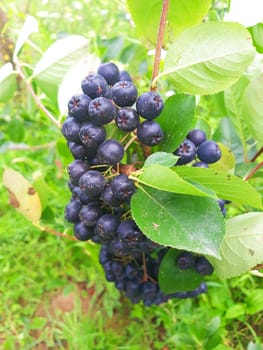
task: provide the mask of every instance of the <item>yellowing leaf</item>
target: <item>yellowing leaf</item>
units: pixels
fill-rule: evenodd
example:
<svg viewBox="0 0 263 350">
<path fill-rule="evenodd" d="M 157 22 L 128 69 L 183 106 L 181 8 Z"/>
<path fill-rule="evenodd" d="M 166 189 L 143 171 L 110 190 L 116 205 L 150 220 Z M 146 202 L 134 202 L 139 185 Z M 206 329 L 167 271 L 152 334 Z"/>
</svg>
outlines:
<svg viewBox="0 0 263 350">
<path fill-rule="evenodd" d="M 41 215 L 41 204 L 40 199 L 38 194 L 29 182 L 25 179 L 23 175 L 16 171 L 10 168 L 6 168 L 3 175 L 3 182 L 7 189 L 9 193 L 9 197 L 10 199 L 9 203 L 23 215 L 34 223 L 36 223 L 40 219 Z"/>
</svg>

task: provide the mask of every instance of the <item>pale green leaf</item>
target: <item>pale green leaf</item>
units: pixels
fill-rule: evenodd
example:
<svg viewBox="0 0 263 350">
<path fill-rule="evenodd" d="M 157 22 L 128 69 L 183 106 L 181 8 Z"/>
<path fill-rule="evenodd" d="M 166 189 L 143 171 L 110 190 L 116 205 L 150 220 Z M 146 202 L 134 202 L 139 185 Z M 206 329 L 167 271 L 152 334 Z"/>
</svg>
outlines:
<svg viewBox="0 0 263 350">
<path fill-rule="evenodd" d="M 252 45 L 252 40 L 249 32 L 241 25 L 237 23 L 211 22 L 207 22 L 194 27 L 189 28 L 179 35 L 168 50 L 165 60 L 164 71 L 157 78 L 169 78 L 177 90 L 193 94 L 212 94 L 223 90 L 235 83 L 241 76 L 253 59 L 255 54 L 255 49 Z"/>
<path fill-rule="evenodd" d="M 226 233 L 220 249 L 222 259 L 220 261 L 216 259 L 209 257 L 210 262 L 213 264 L 216 273 L 223 278 L 229 278 L 237 276 L 247 271 L 263 261 L 263 212 L 252 212 L 244 214 L 232 218 L 226 221 Z"/>
<path fill-rule="evenodd" d="M 26 19 L 19 33 L 16 43 L 13 56 L 13 60 L 16 61 L 18 55 L 23 46 L 26 42 L 31 34 L 35 32 L 38 32 L 38 24 L 37 20 L 33 16 L 27 15 Z"/>
<path fill-rule="evenodd" d="M 34 223 L 38 222 L 41 216 L 41 212 L 42 210 L 41 206 L 41 202 L 38 194 L 29 182 L 25 179 L 23 175 L 16 171 L 10 168 L 6 168 L 3 174 L 3 184 L 7 189 L 9 193 L 10 201 L 10 205 L 12 206 L 28 219 Z"/>
<path fill-rule="evenodd" d="M 210 168 L 219 170 L 226 171 L 233 170 L 235 166 L 236 160 L 235 162 L 235 157 L 232 151 L 229 147 L 224 145 L 219 142 L 217 142 L 221 150 L 222 154 L 221 158 L 216 162 L 209 165 Z"/>
<path fill-rule="evenodd" d="M 145 160 L 144 167 L 146 167 L 150 166 L 154 164 L 158 164 L 169 168 L 170 167 L 174 166 L 179 157 L 176 156 L 172 153 L 160 152 L 156 152 L 151 155 Z"/>
<path fill-rule="evenodd" d="M 256 78 L 250 83 L 246 89 L 244 94 L 243 109 L 242 111 L 244 120 L 248 123 L 250 130 L 253 136 L 258 142 L 263 143 L 263 96 L 262 92 L 263 88 L 263 74 L 262 74 Z"/>
<path fill-rule="evenodd" d="M 11 63 L 7 63 L 1 67 L 0 70 L 0 102 L 6 102 L 10 99 L 11 99 L 17 89 L 16 72 L 14 71 Z"/>
<path fill-rule="evenodd" d="M 185 1 L 179 0 L 177 1 L 170 1 L 169 6 L 167 20 L 167 28 L 166 33 L 171 41 L 177 35 L 185 29 L 189 27 L 200 23 L 208 11 L 212 0 L 189 0 Z M 158 30 L 162 8 L 163 0 L 127 0 L 128 7 L 135 23 L 137 32 L 140 37 L 154 44 L 156 43 Z"/>
<path fill-rule="evenodd" d="M 37 82 L 39 86 L 52 100 L 56 102 L 57 98 L 58 87 L 68 70 L 80 60 L 87 56 L 88 48 L 88 40 L 82 36 L 78 35 L 72 35 L 65 38 L 59 40 L 52 44 L 44 54 L 36 66 L 33 73 L 33 77 Z M 84 76 L 87 72 L 83 72 Z"/>
</svg>

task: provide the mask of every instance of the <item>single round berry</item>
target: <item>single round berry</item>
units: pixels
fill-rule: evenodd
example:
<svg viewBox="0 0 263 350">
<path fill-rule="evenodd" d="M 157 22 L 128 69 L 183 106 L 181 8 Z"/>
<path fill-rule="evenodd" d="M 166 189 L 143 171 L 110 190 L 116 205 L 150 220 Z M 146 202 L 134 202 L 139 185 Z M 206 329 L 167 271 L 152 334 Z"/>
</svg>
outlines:
<svg viewBox="0 0 263 350">
<path fill-rule="evenodd" d="M 79 240 L 82 241 L 86 241 L 92 238 L 93 234 L 93 229 L 90 227 L 85 226 L 82 222 L 79 222 L 74 225 L 74 229 L 73 229 L 75 237 Z"/>
<path fill-rule="evenodd" d="M 114 165 L 118 163 L 123 158 L 124 154 L 124 148 L 118 141 L 110 139 L 105 141 L 99 146 L 97 153 L 100 159 L 102 164 L 110 165 Z"/>
<path fill-rule="evenodd" d="M 120 107 L 131 106 L 135 103 L 138 93 L 137 89 L 133 83 L 129 81 L 120 81 L 113 85 L 111 89 L 112 93 L 112 98 L 115 104 Z"/>
<path fill-rule="evenodd" d="M 132 79 L 130 75 L 126 70 L 122 70 L 121 72 L 120 70 L 120 79 L 118 80 L 123 81 L 128 81 L 132 82 Z"/>
<path fill-rule="evenodd" d="M 203 142 L 207 140 L 207 138 L 206 134 L 203 130 L 199 129 L 193 129 L 187 134 L 186 138 L 193 142 L 196 146 L 198 146 Z"/>
<path fill-rule="evenodd" d="M 144 93 L 138 97 L 138 99 L 136 103 L 136 108 L 138 112 L 142 117 L 146 119 L 151 120 L 159 116 L 163 109 L 164 105 L 163 100 L 159 94 L 158 93 L 149 91 Z"/>
<path fill-rule="evenodd" d="M 199 159 L 204 162 L 209 164 L 217 161 L 221 158 L 222 154 L 220 149 L 217 143 L 213 141 L 204 141 L 204 142 L 200 144 L 197 150 L 197 154 Z"/>
<path fill-rule="evenodd" d="M 67 170 L 71 181 L 74 186 L 78 185 L 79 178 L 87 171 L 89 170 L 89 166 L 88 166 L 87 162 L 83 161 L 84 160 L 77 159 L 68 165 Z"/>
<path fill-rule="evenodd" d="M 135 186 L 133 181 L 129 179 L 127 175 L 123 174 L 120 174 L 112 179 L 111 184 L 111 188 L 113 193 L 116 198 L 122 201 L 129 201 L 132 195 L 135 191 Z"/>
<path fill-rule="evenodd" d="M 200 256 L 196 258 L 195 263 L 195 268 L 197 272 L 201 275 L 205 276 L 206 275 L 211 275 L 213 273 L 214 269 L 213 267 L 207 259 L 203 256 Z"/>
<path fill-rule="evenodd" d="M 113 261 L 112 264 L 112 271 L 115 277 L 118 278 L 118 279 L 123 277 L 124 269 L 124 267 L 122 263 L 117 261 Z"/>
<path fill-rule="evenodd" d="M 140 142 L 146 145 L 150 146 L 154 146 L 158 144 L 159 144 L 163 137 L 163 132 L 159 124 L 153 121 L 145 121 L 140 124 L 139 125 L 137 129 L 137 136 Z"/>
<path fill-rule="evenodd" d="M 62 126 L 61 131 L 63 135 L 66 139 L 67 140 L 72 142 L 81 143 L 80 139 L 79 138 L 79 132 L 82 124 L 75 119 L 75 118 L 70 117 L 66 119 Z"/>
<path fill-rule="evenodd" d="M 194 262 L 195 262 L 193 254 L 189 252 L 183 252 L 178 256 L 177 261 L 177 267 L 178 265 L 179 269 L 184 270 L 188 269 L 194 266 Z"/>
<path fill-rule="evenodd" d="M 85 94 L 79 94 L 72 96 L 68 103 L 68 114 L 72 117 L 74 118 L 78 121 L 83 122 L 88 120 L 88 112 L 89 104 L 91 100 L 91 98 Z"/>
<path fill-rule="evenodd" d="M 200 161 L 198 162 L 196 162 L 192 164 L 193 167 L 208 168 L 208 164 L 204 162 Z"/>
<path fill-rule="evenodd" d="M 91 73 L 82 80 L 81 85 L 83 92 L 93 99 L 98 97 L 100 96 L 104 96 L 107 90 L 107 82 L 104 78 L 104 77 L 99 74 L 93 73 Z"/>
<path fill-rule="evenodd" d="M 145 236 L 143 235 L 141 231 L 136 224 L 134 220 L 125 220 L 120 222 L 120 224 L 117 231 L 118 235 L 118 236 L 122 241 L 127 243 L 129 247 L 129 249 L 138 246 L 139 243 L 144 240 Z"/>
<path fill-rule="evenodd" d="M 99 171 L 95 170 L 89 170 L 82 175 L 79 180 L 79 186 L 83 192 L 89 196 L 94 197 L 99 197 L 101 194 L 104 188 L 105 184 L 105 180 L 103 176 Z"/>
<path fill-rule="evenodd" d="M 79 217 L 82 223 L 83 221 L 84 225 L 92 227 L 93 226 L 95 226 L 97 221 L 102 214 L 102 208 L 101 210 L 100 205 L 98 202 L 94 201 L 95 202 L 90 202 L 82 207 L 79 213 Z"/>
<path fill-rule="evenodd" d="M 119 207 L 122 201 L 115 196 L 112 191 L 111 187 L 111 183 L 108 183 L 105 187 L 103 191 L 102 196 L 101 195 L 103 202 L 112 207 Z"/>
<path fill-rule="evenodd" d="M 98 220 L 96 224 L 94 232 L 104 241 L 108 241 L 114 238 L 117 234 L 117 229 L 119 225 L 119 220 L 117 216 L 112 214 L 103 214 Z"/>
<path fill-rule="evenodd" d="M 69 145 L 69 147 L 70 151 L 75 159 L 81 159 L 83 160 L 88 159 L 91 157 L 93 157 L 93 154 L 90 153 L 90 149 L 89 151 L 83 144 L 79 144 L 74 142 L 70 142 Z M 95 150 L 94 152 L 96 152 Z"/>
<path fill-rule="evenodd" d="M 89 117 L 92 122 L 97 125 L 103 125 L 107 124 L 113 120 L 116 115 L 116 109 L 112 102 L 107 98 L 103 97 L 99 97 L 92 100 L 89 105 Z"/>
<path fill-rule="evenodd" d="M 110 86 L 114 84 L 120 80 L 120 73 L 118 68 L 117 65 L 112 62 L 102 63 L 98 68 L 97 73 L 104 77 L 104 78 Z"/>
<path fill-rule="evenodd" d="M 88 123 L 83 123 L 83 124 L 79 132 L 79 137 L 82 142 L 87 148 L 96 150 L 101 143 L 105 140 L 106 136 L 106 132 L 104 128 L 100 126 L 87 122 Z"/>
<path fill-rule="evenodd" d="M 79 221 L 79 213 L 81 209 L 82 205 L 82 204 L 80 201 L 76 200 L 71 200 L 73 201 L 69 202 L 65 208 L 65 218 L 68 222 L 75 223 Z"/>
<path fill-rule="evenodd" d="M 136 110 L 132 108 L 128 107 L 126 107 L 118 110 L 115 119 L 116 124 L 118 128 L 122 130 L 127 132 L 132 131 L 137 128 L 140 122 L 140 119 L 138 114 Z"/>
<path fill-rule="evenodd" d="M 83 192 L 78 186 L 74 186 L 74 188 L 72 190 L 72 197 L 75 199 L 79 200 L 82 204 L 86 204 L 92 200 L 92 199 Z"/>
<path fill-rule="evenodd" d="M 190 162 L 195 158 L 196 154 L 196 148 L 195 144 L 191 141 L 187 139 L 185 139 L 174 153 L 176 155 L 180 157 L 176 163 L 178 165 L 186 164 Z"/>
</svg>

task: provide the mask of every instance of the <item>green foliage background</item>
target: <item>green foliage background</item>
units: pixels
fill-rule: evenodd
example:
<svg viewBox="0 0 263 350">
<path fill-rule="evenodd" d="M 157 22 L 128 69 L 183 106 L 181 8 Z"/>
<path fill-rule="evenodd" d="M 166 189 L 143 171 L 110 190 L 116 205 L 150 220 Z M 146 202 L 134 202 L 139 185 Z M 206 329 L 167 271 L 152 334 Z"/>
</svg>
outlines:
<svg viewBox="0 0 263 350">
<path fill-rule="evenodd" d="M 119 294 L 110 284 L 105 282 L 103 272 L 97 260 L 98 249 L 95 245 L 72 241 L 50 234 L 35 227 L 8 204 L 8 194 L 4 186 L 0 184 L 0 339 L 0 347 L 6 350 L 27 349 L 143 349 L 242 349 L 255 350 L 262 349 L 263 325 L 263 278 L 251 273 L 226 281 L 212 277 L 207 281 L 209 292 L 196 300 L 173 300 L 164 305 L 147 309 L 140 305 L 133 306 L 121 298 Z M 72 34 L 79 34 L 89 39 L 88 52 L 94 53 L 104 61 L 113 60 L 122 65 L 131 73 L 139 90 L 144 91 L 150 84 L 153 56 L 148 53 L 149 46 L 139 40 L 124 1 L 45 1 L 3 1 L 0 6 L 1 65 L 12 60 L 12 53 L 16 39 L 27 14 L 36 17 L 40 31 L 31 35 L 20 55 L 21 60 L 28 63 L 24 70 L 30 75 L 35 64 L 54 41 Z M 39 191 L 43 208 L 42 223 L 59 232 L 71 234 L 71 226 L 64 221 L 64 208 L 70 196 L 67 186 L 66 166 L 71 160 L 59 130 L 49 121 L 36 105 L 22 81 L 17 79 L 17 91 L 12 99 L 0 105 L 0 178 L 6 165 L 23 174 Z M 225 117 L 231 115 L 222 102 L 223 92 L 216 95 L 202 97 L 197 107 L 198 119 L 197 124 L 203 127 L 212 136 L 232 149 L 237 160 L 237 170 L 242 177 L 250 168 L 250 164 L 241 162 L 244 157 L 251 157 L 256 151 L 254 144 L 247 146 L 246 140 L 247 130 L 242 130 L 242 139 L 231 125 L 238 120 Z M 56 103 L 49 96 L 41 96 L 43 104 L 55 115 L 63 118 Z M 220 16 L 223 9 L 227 7 L 227 1 L 214 1 L 208 16 Z M 73 299 L 74 305 L 66 312 L 54 302 L 59 295 L 67 305 Z M 262 170 L 251 181 L 262 195 Z M 230 96 L 241 87 L 237 84 L 223 94 Z M 240 206 L 229 209 L 229 216 L 239 214 Z M 162 81 L 162 88 L 170 87 L 167 82 Z M 35 91 L 39 92 L 37 86 L 33 84 Z"/>
</svg>

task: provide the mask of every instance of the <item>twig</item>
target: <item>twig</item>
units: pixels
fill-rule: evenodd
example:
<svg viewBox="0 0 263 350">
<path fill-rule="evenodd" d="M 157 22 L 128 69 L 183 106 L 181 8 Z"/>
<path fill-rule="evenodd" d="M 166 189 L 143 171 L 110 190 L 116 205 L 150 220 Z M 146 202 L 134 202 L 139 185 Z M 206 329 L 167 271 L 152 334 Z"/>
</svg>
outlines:
<svg viewBox="0 0 263 350">
<path fill-rule="evenodd" d="M 26 85 L 28 90 L 32 96 L 35 102 L 38 107 L 50 120 L 54 125 L 60 129 L 61 127 L 60 123 L 58 121 L 47 109 L 42 103 L 38 96 L 36 95 L 34 90 L 32 86 L 28 81 L 25 75 L 22 70 L 21 66 L 18 60 L 16 62 L 16 68 L 19 75 Z"/>
<path fill-rule="evenodd" d="M 261 162 L 248 173 L 248 175 L 247 175 L 242 179 L 245 181 L 249 180 L 262 166 L 263 168 L 263 161 Z"/>
<path fill-rule="evenodd" d="M 256 152 L 256 153 L 250 161 L 250 162 L 254 162 L 263 152 L 263 148 L 262 146 L 259 150 L 259 151 Z"/>
<path fill-rule="evenodd" d="M 155 78 L 157 77 L 159 70 L 160 63 L 161 57 L 161 53 L 163 45 L 165 29 L 169 5 L 169 0 L 163 0 L 163 4 L 162 11 L 160 19 L 158 34 L 157 39 L 155 54 L 153 70 L 152 77 L 151 91 L 156 91 L 157 87 L 157 83 L 155 82 Z"/>
<path fill-rule="evenodd" d="M 5 151 L 11 151 L 15 150 L 16 151 L 25 150 L 32 151 L 36 151 L 53 147 L 55 146 L 55 142 L 51 142 L 46 144 L 33 146 L 23 145 L 16 144 L 7 146 L 5 149 Z"/>
<path fill-rule="evenodd" d="M 39 228 L 41 231 L 45 231 L 52 234 L 53 235 L 63 238 L 69 239 L 70 240 L 77 241 L 77 238 L 73 236 L 68 235 L 58 232 L 57 231 L 45 226 L 43 226 L 39 224 L 35 224 L 35 226 Z"/>
</svg>

